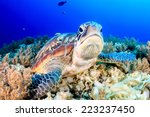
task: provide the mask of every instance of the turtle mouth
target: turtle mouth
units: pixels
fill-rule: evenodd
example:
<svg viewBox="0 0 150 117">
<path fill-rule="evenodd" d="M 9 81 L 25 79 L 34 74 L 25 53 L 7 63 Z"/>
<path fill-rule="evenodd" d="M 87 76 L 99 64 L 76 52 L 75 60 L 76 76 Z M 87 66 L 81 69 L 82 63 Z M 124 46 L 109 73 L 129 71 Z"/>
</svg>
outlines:
<svg viewBox="0 0 150 117">
<path fill-rule="evenodd" d="M 92 34 L 94 35 L 91 35 L 87 37 L 82 41 L 81 41 L 78 49 L 77 50 L 78 55 L 82 58 L 85 59 L 91 59 L 97 57 L 100 52 L 102 51 L 103 45 L 103 40 L 102 36 L 101 36 L 97 34 Z"/>
<path fill-rule="evenodd" d="M 99 34 L 94 34 L 90 35 L 80 42 L 81 45 L 82 43 L 90 38 L 95 37 L 100 37 L 98 38 L 102 39 L 102 36 Z"/>
<path fill-rule="evenodd" d="M 91 44 L 87 45 L 86 47 L 84 47 L 82 52 L 81 57 L 87 60 L 90 59 L 97 57 L 99 53 L 99 47 L 95 44 Z"/>
</svg>

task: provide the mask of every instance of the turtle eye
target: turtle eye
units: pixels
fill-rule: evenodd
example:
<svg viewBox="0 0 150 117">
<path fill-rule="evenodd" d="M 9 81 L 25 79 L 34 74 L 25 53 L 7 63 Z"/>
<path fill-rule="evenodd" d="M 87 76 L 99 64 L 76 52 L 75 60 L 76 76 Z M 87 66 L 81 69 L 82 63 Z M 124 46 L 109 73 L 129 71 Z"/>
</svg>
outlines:
<svg viewBox="0 0 150 117">
<path fill-rule="evenodd" d="M 102 27 L 100 31 L 101 33 L 102 31 Z"/>
<path fill-rule="evenodd" d="M 83 32 L 83 28 L 80 27 L 79 30 L 80 34 L 81 33 Z"/>
</svg>

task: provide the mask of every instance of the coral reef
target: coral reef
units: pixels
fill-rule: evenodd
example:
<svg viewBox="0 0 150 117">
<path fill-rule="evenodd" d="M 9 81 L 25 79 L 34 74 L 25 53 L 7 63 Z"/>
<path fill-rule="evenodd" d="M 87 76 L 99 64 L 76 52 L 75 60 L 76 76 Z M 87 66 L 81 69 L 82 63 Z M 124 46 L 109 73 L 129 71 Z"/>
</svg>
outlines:
<svg viewBox="0 0 150 117">
<path fill-rule="evenodd" d="M 146 49 L 147 47 L 147 58 L 150 63 L 150 41 L 148 41 L 147 44 Z"/>
<path fill-rule="evenodd" d="M 0 49 L 0 54 L 3 55 L 7 53 L 14 52 L 15 52 L 15 49 L 20 48 L 18 47 L 22 44 L 26 44 L 26 45 L 34 43 L 35 39 L 34 41 L 34 38 L 30 37 L 27 37 L 24 39 L 16 41 L 12 41 L 12 43 L 10 44 L 4 44 L 1 50 Z"/>
<path fill-rule="evenodd" d="M 11 64 L 14 64 L 15 65 L 19 63 L 20 64 L 26 66 L 24 67 L 29 67 L 33 61 L 34 58 L 36 54 L 35 48 L 34 44 L 30 44 L 32 45 L 20 45 L 20 47 L 17 51 L 16 53 L 9 53 L 4 56 L 2 61 L 3 63 L 7 62 Z"/>
<path fill-rule="evenodd" d="M 8 62 L 10 64 L 15 64 L 15 65 L 19 63 L 20 64 L 26 66 L 24 67 L 28 67 L 32 65 L 31 64 L 37 53 L 46 42 L 48 40 L 48 36 L 43 36 L 45 37 L 40 37 L 36 39 L 29 37 L 28 37 L 22 41 L 17 42 L 13 42 L 9 47 L 9 45 L 5 47 L 2 48 L 0 52 L 0 53 L 3 52 L 3 59 L 2 62 Z M 13 48 L 12 51 L 8 52 L 7 50 Z M 7 53 L 4 54 L 4 52 L 5 52 Z M 18 44 L 20 45 L 17 45 Z"/>
<path fill-rule="evenodd" d="M 125 43 L 115 43 L 114 46 L 116 48 L 116 52 L 125 52 L 127 49 L 127 47 Z"/>
<path fill-rule="evenodd" d="M 114 36 L 110 36 L 105 39 L 105 43 L 103 53 L 123 52 L 128 53 L 135 54 L 137 59 L 133 62 L 124 62 L 122 67 L 122 62 L 118 62 L 114 63 L 110 62 L 103 64 L 97 64 L 91 67 L 90 69 L 86 70 L 82 73 L 73 76 L 61 78 L 63 79 L 47 93 L 45 100 L 90 100 L 88 99 L 95 100 L 102 99 L 106 100 L 125 99 L 150 99 L 150 41 L 147 42 L 147 44 L 141 44 L 136 41 L 135 38 L 131 38 L 127 37 L 121 39 Z M 28 37 L 23 40 L 18 41 L 11 44 L 3 47 L 0 51 L 0 99 L 25 99 L 27 95 L 27 89 L 31 82 L 32 73 L 30 68 L 33 61 L 37 53 L 40 49 L 46 42 L 48 39 L 48 35 L 43 37 L 38 37 L 37 39 L 30 37 Z M 125 67 L 126 71 L 121 69 Z"/>
<path fill-rule="evenodd" d="M 4 100 L 14 100 L 23 99 L 27 94 L 27 87 L 30 85 L 31 81 L 31 69 L 29 68 L 25 68 L 22 66 L 18 64 L 16 65 L 10 65 L 7 63 L 0 63 L 0 99 L 2 100 L 6 99 Z"/>
<path fill-rule="evenodd" d="M 16 53 L 16 50 L 20 48 L 19 46 L 23 44 L 27 45 L 34 44 L 35 44 L 35 47 L 39 46 L 43 46 L 45 43 L 49 38 L 49 37 L 45 35 L 46 36 L 40 36 L 36 38 L 31 37 L 27 37 L 21 40 L 16 41 L 12 41 L 12 43 L 10 44 L 4 44 L 2 48 L 0 49 L 0 53 L 3 57 L 6 53 Z M 41 44 L 38 44 L 39 43 Z"/>
<path fill-rule="evenodd" d="M 109 53 L 117 51 L 116 50 L 116 49 L 113 44 L 112 42 L 105 42 L 104 45 L 103 52 L 105 53 Z"/>
<path fill-rule="evenodd" d="M 145 58 L 141 59 L 139 58 L 136 63 L 136 70 L 139 71 L 145 72 L 149 74 L 150 74 L 150 65 L 147 59 Z"/>
<path fill-rule="evenodd" d="M 125 42 L 124 40 L 125 45 L 127 45 L 127 49 L 131 51 L 134 51 L 136 48 L 137 43 L 138 44 L 136 39 L 134 37 L 128 38 L 130 37 L 124 37 Z"/>
<path fill-rule="evenodd" d="M 2 56 L 0 54 L 0 64 L 2 61 Z"/>
<path fill-rule="evenodd" d="M 149 75 L 145 73 L 137 72 L 137 71 L 131 74 L 128 74 L 123 77 L 123 80 L 118 80 L 120 81 L 115 83 L 107 82 L 108 81 L 101 83 L 95 81 L 94 86 L 92 90 L 91 95 L 93 98 L 94 99 L 105 99 L 109 100 L 124 99 L 132 99 L 136 100 L 143 99 L 149 99 L 150 97 L 149 93 L 147 93 L 148 88 L 145 86 L 149 86 L 147 85 L 150 84 L 150 75 Z M 116 78 L 118 77 L 113 77 Z"/>
<path fill-rule="evenodd" d="M 51 91 L 48 94 L 47 100 L 56 100 L 54 99 L 63 100 L 70 99 L 75 100 L 92 99 L 97 100 L 101 99 L 106 100 L 127 99 L 132 99 L 136 100 L 143 99 L 150 99 L 149 91 L 150 83 L 150 76 L 146 73 L 136 71 L 132 73 L 126 74 L 124 73 L 116 67 L 112 67 L 112 66 L 109 68 L 104 65 L 96 65 L 88 70 L 87 70 L 82 73 L 75 76 L 64 78 L 59 82 L 57 86 L 53 87 Z"/>
<path fill-rule="evenodd" d="M 135 52 L 137 57 L 138 58 L 142 58 L 147 57 L 148 50 L 146 45 L 142 44 L 143 45 L 137 45 L 136 48 Z"/>
<path fill-rule="evenodd" d="M 98 80 L 99 78 L 100 72 L 97 70 L 96 70 L 98 66 L 95 65 L 94 67 L 88 70 L 87 70 L 84 72 L 75 76 L 70 77 L 66 77 L 61 80 L 58 84 L 58 85 L 51 89 L 53 90 L 50 91 L 51 95 L 51 99 L 79 99 L 77 100 L 82 99 L 91 99 L 89 95 L 89 93 L 90 93 L 93 86 L 93 81 Z"/>
<path fill-rule="evenodd" d="M 104 38 L 105 42 L 109 43 L 113 43 L 112 44 L 116 50 L 122 51 L 120 50 L 127 51 L 125 50 L 132 51 L 136 50 L 136 46 L 139 45 L 139 41 L 138 43 L 137 40 L 133 37 L 126 37 L 120 38 L 116 36 L 111 35 L 109 36 Z"/>
<path fill-rule="evenodd" d="M 113 42 L 106 42 L 104 45 L 104 47 L 103 52 L 106 53 L 119 52 L 123 52 L 127 51 L 127 47 L 128 48 L 125 43 L 121 43 L 117 42 L 113 44 Z"/>
</svg>

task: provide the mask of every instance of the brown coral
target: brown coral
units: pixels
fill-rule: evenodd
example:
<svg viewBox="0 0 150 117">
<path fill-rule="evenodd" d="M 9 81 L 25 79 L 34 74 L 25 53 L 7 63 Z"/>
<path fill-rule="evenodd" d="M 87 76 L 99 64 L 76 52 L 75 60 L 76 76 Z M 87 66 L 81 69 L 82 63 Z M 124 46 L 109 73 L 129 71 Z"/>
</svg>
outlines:
<svg viewBox="0 0 150 117">
<path fill-rule="evenodd" d="M 96 100 L 101 99 L 118 100 L 122 99 L 126 100 L 141 99 L 148 99 L 150 98 L 149 94 L 149 90 L 147 88 L 148 84 L 150 84 L 150 75 L 149 75 L 146 73 L 144 73 L 136 71 L 130 74 L 131 73 L 122 76 L 124 77 L 120 79 L 117 74 L 118 74 L 118 70 L 114 71 L 115 76 L 114 77 L 116 79 L 118 79 L 117 82 L 107 82 L 107 80 L 102 83 L 95 81 L 94 86 L 90 95 L 92 98 Z M 110 79 L 114 78 L 113 77 L 111 76 L 107 78 Z"/>
<path fill-rule="evenodd" d="M 138 58 L 142 58 L 147 57 L 147 54 L 148 50 L 146 45 L 142 44 L 143 45 L 137 45 L 136 48 L 136 57 Z"/>
<path fill-rule="evenodd" d="M 98 66 L 96 65 L 90 68 L 90 69 L 85 71 L 82 73 L 81 73 L 74 76 L 61 78 L 63 79 L 56 85 L 58 86 L 53 87 L 49 94 L 47 95 L 50 96 L 46 99 L 91 99 L 90 97 L 90 93 L 94 84 L 94 81 L 99 79 L 99 77 L 100 73 L 98 69 L 97 70 Z"/>
<path fill-rule="evenodd" d="M 140 57 L 137 61 L 136 66 L 136 70 L 139 71 L 146 72 L 146 73 L 150 74 L 150 65 L 147 59 L 147 58 L 140 59 Z"/>
<path fill-rule="evenodd" d="M 32 63 L 34 58 L 36 54 L 36 53 L 35 49 L 34 44 L 30 44 L 32 45 L 21 45 L 19 49 L 18 49 L 16 53 L 8 53 L 4 56 L 2 61 L 3 63 L 8 62 L 10 64 L 14 64 L 15 65 L 19 63 L 20 64 L 26 66 L 24 67 L 28 67 L 31 66 L 31 62 Z"/>
<path fill-rule="evenodd" d="M 108 76 L 106 82 L 107 85 L 112 85 L 124 79 L 125 75 L 120 69 L 117 69 L 117 67 L 111 67 L 111 68 L 107 70 L 108 74 Z"/>
<path fill-rule="evenodd" d="M 109 53 L 117 51 L 116 50 L 116 49 L 113 44 L 112 42 L 106 42 L 104 45 L 103 52 L 105 53 Z"/>
<path fill-rule="evenodd" d="M 31 81 L 31 69 L 29 68 L 25 68 L 22 66 L 18 64 L 16 65 L 10 65 L 7 63 L 1 63 L 0 66 L 0 99 L 4 100 L 8 100 L 12 99 L 10 100 L 23 99 L 27 94 L 27 87 L 30 85 Z"/>
<path fill-rule="evenodd" d="M 48 38 L 47 36 L 46 36 L 42 38 L 40 37 L 32 43 L 27 45 L 25 44 L 21 44 L 14 47 L 16 47 L 14 51 L 10 51 L 9 53 L 5 53 L 5 55 L 3 51 L 3 57 L 2 62 L 4 63 L 6 62 L 10 64 L 14 64 L 15 65 L 19 63 L 20 64 L 26 67 L 32 66 L 31 65 L 37 53 L 42 47 L 46 42 Z M 4 50 L 6 50 L 6 46 L 5 48 Z M 3 49 L 3 48 L 1 49 L 2 51 Z M 28 37 L 27 39 L 29 40 Z M 8 47 L 9 49 L 9 46 Z"/>
<path fill-rule="evenodd" d="M 148 53 L 147 54 L 147 58 L 150 63 L 150 41 L 147 42 L 147 48 L 146 46 Z"/>
<path fill-rule="evenodd" d="M 102 85 L 108 85 L 110 86 L 118 82 L 124 78 L 124 73 L 115 67 L 107 68 L 106 65 L 102 64 L 98 65 L 95 65 L 89 69 L 85 71 L 82 73 L 78 74 L 74 76 L 62 78 L 62 79 L 58 84 L 57 86 L 53 87 L 51 91 L 48 94 L 49 97 L 47 99 L 83 99 L 98 99 L 91 96 L 91 95 L 93 87 L 96 82 L 99 83 L 105 83 Z M 99 99 L 103 99 L 105 94 L 105 92 L 99 92 L 101 93 L 97 96 L 100 96 Z M 64 96 L 62 95 L 63 93 L 64 95 Z"/>
<path fill-rule="evenodd" d="M 30 66 L 33 61 L 34 57 L 36 53 L 35 54 L 33 47 L 34 49 L 34 45 L 33 44 L 31 45 L 27 45 L 29 46 L 23 45 L 19 48 L 21 49 L 18 49 L 17 53 L 15 55 L 11 60 L 12 64 L 14 64 L 21 63 L 19 64 L 26 66 L 24 67 Z"/>
<path fill-rule="evenodd" d="M 127 50 L 127 46 L 123 43 L 115 43 L 114 46 L 115 47 L 117 52 L 123 52 Z"/>
<path fill-rule="evenodd" d="M 28 45 L 21 45 L 19 49 L 18 49 L 16 53 L 7 53 L 3 58 L 2 62 L 5 63 L 5 62 L 16 65 L 16 64 L 20 63 L 19 64 L 26 66 L 24 67 L 28 67 L 31 66 L 31 62 L 32 63 L 34 58 L 36 54 L 35 50 L 34 49 L 34 45 L 32 44 L 30 45 L 26 46 Z"/>
</svg>

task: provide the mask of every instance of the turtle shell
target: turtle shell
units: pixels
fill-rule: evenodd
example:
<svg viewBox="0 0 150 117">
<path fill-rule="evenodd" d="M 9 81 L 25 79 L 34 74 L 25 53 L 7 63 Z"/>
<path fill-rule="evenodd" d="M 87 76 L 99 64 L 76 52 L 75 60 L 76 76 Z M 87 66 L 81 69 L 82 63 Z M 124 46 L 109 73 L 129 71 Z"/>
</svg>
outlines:
<svg viewBox="0 0 150 117">
<path fill-rule="evenodd" d="M 44 74 L 49 72 L 47 67 L 50 67 L 46 64 L 48 63 L 52 63 L 51 64 L 53 63 L 56 64 L 62 62 L 64 62 L 65 58 L 67 58 L 68 54 L 69 56 L 73 56 L 71 54 L 73 50 L 75 44 L 77 40 L 76 38 L 76 34 L 70 33 L 66 33 L 64 34 L 57 34 L 46 43 L 38 53 L 36 57 L 32 66 L 32 71 L 37 73 L 41 73 Z M 57 63 L 55 59 L 57 58 Z M 61 60 L 63 61 L 60 61 Z"/>
</svg>

